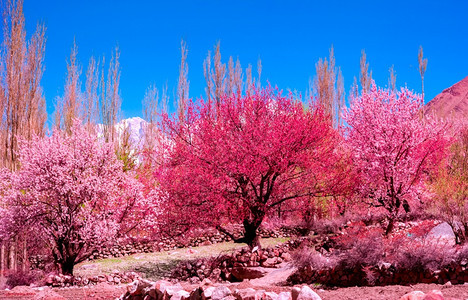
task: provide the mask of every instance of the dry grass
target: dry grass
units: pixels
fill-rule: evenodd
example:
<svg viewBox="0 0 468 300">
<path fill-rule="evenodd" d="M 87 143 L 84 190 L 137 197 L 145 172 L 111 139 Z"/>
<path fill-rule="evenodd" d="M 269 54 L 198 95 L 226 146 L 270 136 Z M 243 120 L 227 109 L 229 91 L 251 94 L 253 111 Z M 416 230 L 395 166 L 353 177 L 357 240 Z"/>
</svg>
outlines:
<svg viewBox="0 0 468 300">
<path fill-rule="evenodd" d="M 77 265 L 74 272 L 75 276 L 93 276 L 101 274 L 109 274 L 115 271 L 119 271 L 123 272 L 130 271 L 134 271 L 140 273 L 144 276 L 153 280 L 157 280 L 168 275 L 173 267 L 175 267 L 180 261 L 189 260 L 214 256 L 218 256 L 219 254 L 232 252 L 238 249 L 245 247 L 245 244 L 236 244 L 232 242 L 228 242 L 191 248 L 184 248 L 168 251 L 149 253 L 140 253 L 124 257 L 103 259 L 85 262 Z M 262 239 L 261 243 L 264 248 L 271 247 L 288 241 L 288 238 L 270 238 L 268 239 Z"/>
</svg>

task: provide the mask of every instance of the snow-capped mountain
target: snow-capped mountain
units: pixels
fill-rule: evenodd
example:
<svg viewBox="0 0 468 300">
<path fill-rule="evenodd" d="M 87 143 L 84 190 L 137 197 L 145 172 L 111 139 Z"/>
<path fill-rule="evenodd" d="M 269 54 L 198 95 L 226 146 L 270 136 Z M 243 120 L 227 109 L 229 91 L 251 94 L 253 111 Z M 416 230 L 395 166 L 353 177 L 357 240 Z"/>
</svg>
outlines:
<svg viewBox="0 0 468 300">
<path fill-rule="evenodd" d="M 120 138 L 123 133 L 126 127 L 130 134 L 130 139 L 133 145 L 138 146 L 143 145 L 144 141 L 144 129 L 147 122 L 143 119 L 139 117 L 134 117 L 132 118 L 128 118 L 121 121 L 115 125 L 116 131 Z"/>
<path fill-rule="evenodd" d="M 130 140 L 132 144 L 135 148 L 140 149 L 144 142 L 144 129 L 147 122 L 143 119 L 139 117 L 132 117 L 134 118 L 129 118 L 121 120 L 120 122 L 115 125 L 115 129 L 118 137 L 121 139 L 125 129 L 127 128 L 130 134 Z M 104 129 L 102 124 L 97 124 L 98 132 L 98 137 L 104 137 Z"/>
</svg>

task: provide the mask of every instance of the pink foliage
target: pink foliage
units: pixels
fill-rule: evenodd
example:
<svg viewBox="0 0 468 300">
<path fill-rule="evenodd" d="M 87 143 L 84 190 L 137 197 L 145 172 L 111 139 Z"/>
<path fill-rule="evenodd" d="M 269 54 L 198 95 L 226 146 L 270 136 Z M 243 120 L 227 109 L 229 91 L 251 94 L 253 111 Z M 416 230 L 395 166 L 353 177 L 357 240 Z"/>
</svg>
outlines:
<svg viewBox="0 0 468 300">
<path fill-rule="evenodd" d="M 4 214 L 2 232 L 11 234 L 25 227 L 34 229 L 38 237 L 43 237 L 53 250 L 54 259 L 61 267 L 64 273 L 72 273 L 74 264 L 84 260 L 96 249 L 115 238 L 119 230 L 130 230 L 141 224 L 144 217 L 154 210 L 154 205 L 145 200 L 141 191 L 142 185 L 135 179 L 133 174 L 124 172 L 121 161 L 117 160 L 112 144 L 101 143 L 94 137 L 88 134 L 77 121 L 72 128 L 71 136 L 57 130 L 48 138 L 35 137 L 30 141 L 21 141 L 19 154 L 21 166 L 20 170 L 9 174 L 3 182 L 2 198 L 8 213 Z"/>
<path fill-rule="evenodd" d="M 392 229 L 394 219 L 398 216 L 401 207 L 408 211 L 410 207 L 417 208 L 424 200 L 428 194 L 424 184 L 427 177 L 446 152 L 448 143 L 445 135 L 445 125 L 429 118 L 422 118 L 422 98 L 403 88 L 398 94 L 389 90 L 377 89 L 374 84 L 369 93 L 365 93 L 353 100 L 350 108 L 344 115 L 345 119 L 349 126 L 347 140 L 353 152 L 354 163 L 360 176 L 359 193 L 364 199 L 368 199 L 373 206 L 380 206 L 386 209 L 389 220 L 387 235 Z"/>
<path fill-rule="evenodd" d="M 168 194 L 170 201 L 166 202 L 169 220 L 189 227 L 211 225 L 218 226 L 228 222 L 243 222 L 246 232 L 257 229 L 264 217 L 274 207 L 292 199 L 307 199 L 314 196 L 326 195 L 332 183 L 337 181 L 336 174 L 330 171 L 329 166 L 337 161 L 336 145 L 337 135 L 320 109 L 305 110 L 301 102 L 296 101 L 290 96 L 286 97 L 269 89 L 265 89 L 248 95 L 224 95 L 215 110 L 208 102 L 189 103 L 185 120 L 181 121 L 177 118 L 164 117 L 164 130 L 168 138 L 162 154 L 167 158 L 155 174 L 163 188 Z"/>
</svg>

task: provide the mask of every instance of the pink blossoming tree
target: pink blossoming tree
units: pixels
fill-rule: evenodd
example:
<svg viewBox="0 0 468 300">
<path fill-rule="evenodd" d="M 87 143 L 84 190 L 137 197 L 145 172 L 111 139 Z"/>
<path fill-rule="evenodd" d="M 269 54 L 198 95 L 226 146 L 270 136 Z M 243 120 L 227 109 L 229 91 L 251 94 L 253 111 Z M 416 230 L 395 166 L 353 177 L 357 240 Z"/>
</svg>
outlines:
<svg viewBox="0 0 468 300">
<path fill-rule="evenodd" d="M 186 228 L 213 226 L 230 235 L 224 224 L 241 222 L 245 230 L 244 236 L 234 241 L 247 243 L 250 247 L 259 246 L 257 230 L 266 216 L 278 205 L 295 200 L 302 204 L 309 197 L 324 196 L 331 192 L 330 186 L 336 186 L 337 178 L 336 174 L 330 171 L 330 166 L 337 161 L 336 142 L 337 134 L 320 108 L 305 110 L 302 103 L 269 89 L 265 89 L 246 95 L 224 95 L 216 108 L 202 101 L 189 103 L 184 119 L 164 117 L 163 131 L 168 138 L 163 149 L 158 155 L 165 158 L 155 174 L 161 188 L 168 195 L 164 207 L 167 224 L 184 226 Z"/>
<path fill-rule="evenodd" d="M 378 89 L 374 84 L 370 91 L 352 100 L 351 106 L 344 114 L 345 119 L 349 126 L 347 137 L 348 142 L 353 152 L 353 160 L 360 178 L 358 190 L 362 198 L 370 200 L 369 204 L 376 207 L 382 207 L 387 211 L 388 223 L 386 230 L 386 236 L 390 233 L 401 210 L 409 212 L 412 207 L 416 208 L 428 194 L 425 185 L 425 180 L 443 156 L 447 146 L 447 141 L 444 135 L 445 125 L 429 118 L 422 118 L 422 98 L 405 88 L 396 94 L 390 90 Z"/>
<path fill-rule="evenodd" d="M 31 229 L 51 247 L 54 260 L 64 274 L 72 274 L 74 265 L 88 258 L 93 251 L 115 238 L 117 234 L 127 232 L 145 224 L 145 217 L 151 216 L 156 211 L 153 202 L 143 197 L 140 184 L 130 172 L 124 173 L 121 161 L 117 160 L 113 146 L 106 143 L 101 143 L 87 132 L 79 123 L 75 122 L 70 135 L 57 130 L 48 138 L 35 137 L 30 141 L 21 142 L 19 154 L 21 167 L 16 173 L 3 173 L 2 200 L 4 204 L 1 233 L 12 235 L 23 228 Z"/>
</svg>

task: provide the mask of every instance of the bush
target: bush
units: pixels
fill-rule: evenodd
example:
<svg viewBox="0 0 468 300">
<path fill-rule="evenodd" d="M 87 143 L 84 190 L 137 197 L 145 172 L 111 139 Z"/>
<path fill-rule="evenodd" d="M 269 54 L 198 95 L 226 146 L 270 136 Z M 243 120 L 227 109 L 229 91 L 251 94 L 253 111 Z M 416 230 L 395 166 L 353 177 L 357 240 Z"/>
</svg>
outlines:
<svg viewBox="0 0 468 300">
<path fill-rule="evenodd" d="M 372 285 L 379 284 L 404 284 L 420 282 L 424 277 L 425 282 L 444 282 L 452 279 L 454 266 L 459 265 L 464 266 L 468 264 L 468 245 L 461 247 L 455 247 L 426 238 L 428 233 L 438 222 L 431 220 L 426 220 L 416 223 L 399 224 L 399 228 L 390 236 L 384 238 L 383 229 L 379 226 L 365 226 L 363 222 L 353 222 L 344 230 L 342 235 L 333 238 L 336 244 L 335 248 L 321 254 L 307 246 L 298 249 L 292 256 L 294 265 L 299 270 L 288 279 L 291 283 L 314 282 L 332 286 Z M 463 272 L 456 276 L 465 276 Z M 434 276 L 440 272 L 441 277 Z"/>
<path fill-rule="evenodd" d="M 6 281 L 5 285 L 10 289 L 16 286 L 28 286 L 34 283 L 37 283 L 42 280 L 44 276 L 42 272 L 34 271 L 25 272 L 21 271 L 16 271 L 18 272 L 10 272 L 6 277 Z"/>
<path fill-rule="evenodd" d="M 416 271 L 432 270 L 431 271 L 439 270 L 447 266 L 456 259 L 456 253 L 454 248 L 446 245 L 428 242 L 407 242 L 397 249 L 393 250 L 397 252 L 394 261 L 390 262 L 399 268 L 397 269 Z"/>
<path fill-rule="evenodd" d="M 294 266 L 299 269 L 300 268 L 308 267 L 314 270 L 318 270 L 329 269 L 334 268 L 337 264 L 337 258 L 333 256 L 327 257 L 321 254 L 314 249 L 306 246 L 299 249 L 295 251 L 292 255 L 292 261 Z"/>
</svg>

